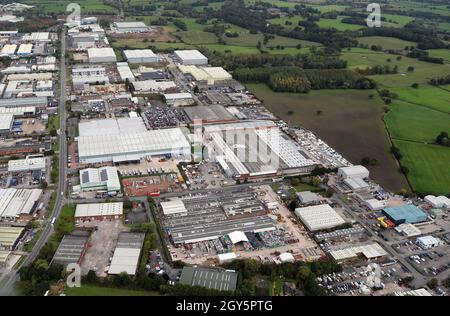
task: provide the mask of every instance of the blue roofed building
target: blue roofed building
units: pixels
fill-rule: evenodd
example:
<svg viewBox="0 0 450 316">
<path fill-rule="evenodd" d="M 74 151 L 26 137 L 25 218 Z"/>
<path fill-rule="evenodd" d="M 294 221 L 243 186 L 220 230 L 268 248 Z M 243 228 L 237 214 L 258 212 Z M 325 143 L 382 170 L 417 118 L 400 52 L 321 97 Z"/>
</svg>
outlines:
<svg viewBox="0 0 450 316">
<path fill-rule="evenodd" d="M 420 222 L 423 222 L 427 220 L 427 216 L 422 210 L 415 206 L 411 204 L 404 204 L 406 205 L 401 205 L 393 207 L 383 209 L 383 213 L 397 225 L 404 223 L 408 223 L 412 224 Z"/>
</svg>

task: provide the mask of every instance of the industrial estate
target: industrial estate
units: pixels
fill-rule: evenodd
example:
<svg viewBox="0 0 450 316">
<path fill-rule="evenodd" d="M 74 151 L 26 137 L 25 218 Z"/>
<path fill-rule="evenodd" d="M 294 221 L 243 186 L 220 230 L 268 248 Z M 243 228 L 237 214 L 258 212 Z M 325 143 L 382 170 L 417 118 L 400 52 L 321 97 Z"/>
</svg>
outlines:
<svg viewBox="0 0 450 316">
<path fill-rule="evenodd" d="M 115 20 L 101 23 L 96 15 L 65 21 L 44 31 L 28 32 L 0 30 L 1 81 L 0 88 L 0 289 L 1 295 L 14 295 L 26 287 L 26 295 L 69 295 L 73 291 L 59 275 L 69 266 L 78 265 L 82 280 L 81 287 L 128 288 L 157 295 L 187 295 L 193 291 L 203 294 L 265 295 L 414 296 L 446 295 L 450 268 L 450 199 L 445 195 L 407 196 L 392 192 L 372 179 L 368 166 L 351 162 L 308 129 L 290 124 L 269 111 L 263 102 L 235 78 L 232 70 L 211 63 L 206 52 L 191 48 L 160 52 L 144 47 L 119 49 L 110 43 L 128 37 L 150 38 L 160 27 L 143 20 L 127 21 L 119 16 Z M 30 8 L 14 4 L 21 8 L 15 20 Z"/>
</svg>

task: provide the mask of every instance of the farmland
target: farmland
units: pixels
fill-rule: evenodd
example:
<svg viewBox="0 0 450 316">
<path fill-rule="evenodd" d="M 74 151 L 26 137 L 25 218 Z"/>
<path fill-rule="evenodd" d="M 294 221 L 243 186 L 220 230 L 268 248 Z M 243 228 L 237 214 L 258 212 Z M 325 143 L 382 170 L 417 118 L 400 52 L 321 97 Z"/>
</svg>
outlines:
<svg viewBox="0 0 450 316">
<path fill-rule="evenodd" d="M 104 287 L 88 285 L 83 285 L 80 287 L 67 288 L 64 293 L 68 296 L 156 296 L 160 295 L 156 292 L 144 291 L 131 290 L 115 288 Z"/>
<path fill-rule="evenodd" d="M 375 91 L 345 90 L 327 90 L 313 91 L 308 94 L 284 93 L 274 93 L 267 86 L 260 84 L 249 84 L 248 88 L 260 98 L 271 111 L 287 122 L 293 125 L 302 125 L 311 130 L 337 150 L 353 163 L 359 163 L 364 156 L 375 158 L 379 161 L 379 166 L 371 167 L 371 171 L 375 180 L 389 189 L 397 191 L 408 186 L 403 176 L 399 173 L 396 162 L 389 152 L 390 143 L 382 119 L 382 103 L 378 98 L 371 99 L 367 97 Z M 317 116 L 317 110 L 321 110 L 323 114 Z M 339 122 L 339 124 L 329 124 L 329 122 Z M 287 113 L 293 111 L 292 116 Z"/>
<path fill-rule="evenodd" d="M 377 52 L 366 49 L 357 48 L 353 48 L 344 52 L 341 54 L 343 59 L 347 60 L 348 67 L 354 69 L 358 68 L 363 69 L 367 67 L 372 67 L 378 65 L 385 65 L 398 66 L 398 74 L 376 75 L 370 77 L 384 87 L 405 87 L 409 86 L 413 83 L 426 83 L 432 78 L 438 76 L 442 76 L 450 73 L 450 65 L 446 64 L 444 65 L 428 63 L 411 58 L 399 56 L 382 52 Z M 408 71 L 408 67 L 413 67 L 413 71 Z"/>
<path fill-rule="evenodd" d="M 358 38 L 358 42 L 362 44 L 370 46 L 374 45 L 381 46 L 383 50 L 403 50 L 406 46 L 410 47 L 411 46 L 416 46 L 417 44 L 413 42 L 403 40 L 395 38 L 390 37 L 372 36 L 367 36 L 369 37 L 364 37 Z"/>
<path fill-rule="evenodd" d="M 118 12 L 117 9 L 111 6 L 103 4 L 103 2 L 94 0 L 79 0 L 74 3 L 78 3 L 80 5 L 82 13 L 87 13 L 110 14 L 114 14 Z M 63 0 L 46 0 L 42 1 L 30 0 L 26 0 L 23 2 L 27 4 L 36 5 L 42 7 L 45 12 L 50 13 L 65 13 L 67 5 L 75 1 Z"/>
<path fill-rule="evenodd" d="M 435 194 L 450 194 L 450 176 L 448 167 L 448 163 L 450 160 L 450 148 L 446 148 L 441 146 L 433 145 L 407 141 L 394 140 L 394 144 L 399 148 L 403 156 L 402 161 L 402 165 L 406 166 L 409 170 L 408 178 L 412 186 L 416 192 L 420 192 L 425 194 L 431 192 Z"/>
</svg>

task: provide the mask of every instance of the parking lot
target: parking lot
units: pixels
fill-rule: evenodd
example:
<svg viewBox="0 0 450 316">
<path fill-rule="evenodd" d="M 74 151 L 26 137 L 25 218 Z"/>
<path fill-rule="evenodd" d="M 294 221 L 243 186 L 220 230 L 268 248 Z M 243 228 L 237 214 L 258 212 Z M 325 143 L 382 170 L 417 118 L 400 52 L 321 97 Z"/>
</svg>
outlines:
<svg viewBox="0 0 450 316">
<path fill-rule="evenodd" d="M 94 229 L 91 234 L 87 250 L 83 261 L 81 265 L 82 274 L 85 275 L 91 270 L 96 271 L 98 276 L 105 276 L 106 274 L 105 269 L 108 267 L 114 252 L 115 247 L 117 243 L 119 233 L 128 230 L 122 223 L 121 220 L 107 220 L 103 221 L 92 221 L 83 223 L 80 227 L 93 227 Z"/>
<path fill-rule="evenodd" d="M 217 162 L 203 162 L 196 165 L 187 165 L 184 170 L 188 178 L 189 184 L 189 188 L 192 190 L 210 189 L 223 187 L 222 186 L 235 184 L 235 181 L 232 179 L 227 179 L 222 172 Z"/>
</svg>

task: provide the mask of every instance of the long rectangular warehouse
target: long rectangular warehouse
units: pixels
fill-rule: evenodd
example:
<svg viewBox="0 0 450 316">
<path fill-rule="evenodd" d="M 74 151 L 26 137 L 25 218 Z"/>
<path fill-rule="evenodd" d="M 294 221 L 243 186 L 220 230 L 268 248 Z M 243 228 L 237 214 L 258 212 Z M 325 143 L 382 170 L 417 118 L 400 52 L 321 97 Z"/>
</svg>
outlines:
<svg viewBox="0 0 450 316">
<path fill-rule="evenodd" d="M 21 215 L 30 215 L 39 198 L 42 193 L 42 189 L 19 189 L 9 188 L 7 189 L 0 189 L 0 219 L 9 220 L 14 220 Z"/>
<path fill-rule="evenodd" d="M 94 135 L 80 136 L 77 138 L 78 144 L 79 158 L 81 163 L 118 162 L 139 160 L 148 155 L 153 156 L 169 155 L 178 159 L 183 160 L 189 159 L 191 152 L 190 144 L 183 133 L 180 128 L 171 128 L 172 129 L 138 131 L 134 132 L 129 131 L 122 133 L 117 133 L 102 135 Z M 84 134 L 80 130 L 80 135 Z"/>
<path fill-rule="evenodd" d="M 341 225 L 345 223 L 345 221 L 330 205 L 326 204 L 311 206 L 299 208 L 295 208 L 295 213 L 310 231 L 315 231 L 332 228 Z"/>
</svg>

